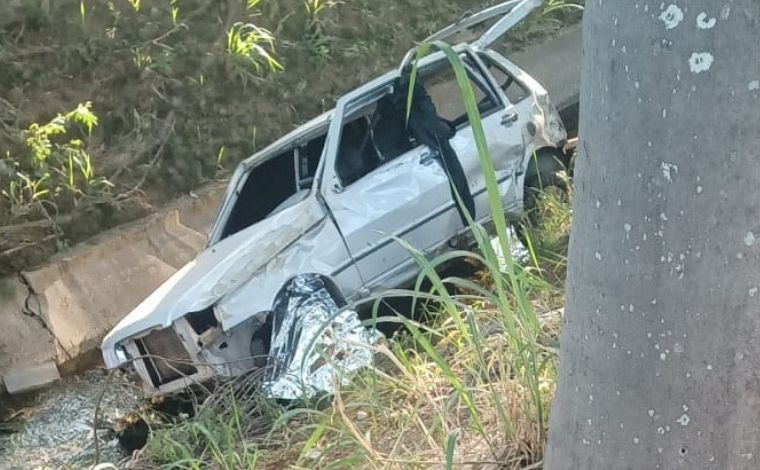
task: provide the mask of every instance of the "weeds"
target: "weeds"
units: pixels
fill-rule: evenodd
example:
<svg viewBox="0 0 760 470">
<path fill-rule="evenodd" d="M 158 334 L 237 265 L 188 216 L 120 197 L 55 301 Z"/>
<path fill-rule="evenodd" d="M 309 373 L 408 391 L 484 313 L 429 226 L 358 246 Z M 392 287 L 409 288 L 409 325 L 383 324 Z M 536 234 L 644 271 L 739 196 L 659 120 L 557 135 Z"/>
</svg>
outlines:
<svg viewBox="0 0 760 470">
<path fill-rule="evenodd" d="M 7 152 L 5 158 L 5 166 L 11 169 L 8 188 L 1 193 L 11 202 L 13 212 L 17 212 L 27 205 L 45 199 L 52 199 L 67 193 L 75 202 L 91 190 L 99 190 L 112 186 L 106 178 L 96 177 L 91 155 L 87 150 L 86 142 L 80 138 L 71 136 L 70 133 L 85 132 L 83 138 L 88 138 L 98 123 L 98 118 L 92 111 L 92 104 L 87 102 L 79 105 L 69 113 L 59 114 L 46 124 L 32 123 L 25 132 L 25 154 L 16 158 Z"/>
<path fill-rule="evenodd" d="M 127 0 L 134 10 L 134 11 L 139 12 L 141 8 L 141 0 Z"/>
<path fill-rule="evenodd" d="M 206 407 L 192 420 L 176 425 L 171 432 L 154 432 L 147 451 L 159 461 L 168 462 L 165 468 L 201 470 L 210 466 L 224 470 L 252 469 L 256 467 L 259 454 L 248 441 L 244 432 L 243 420 L 249 418 L 242 415 L 236 398 L 231 394 L 225 396 L 226 402 L 219 407 Z"/>
<path fill-rule="evenodd" d="M 172 24 L 176 27 L 178 23 L 179 14 L 180 10 L 178 0 L 170 0 L 170 6 L 171 12 Z"/>
<path fill-rule="evenodd" d="M 274 44 L 274 36 L 267 30 L 250 23 L 237 22 L 227 31 L 227 49 L 229 54 L 240 64 L 245 68 L 253 69 L 256 74 L 261 74 L 264 68 L 275 71 L 283 70 L 283 66 L 277 60 L 273 54 Z"/>
</svg>

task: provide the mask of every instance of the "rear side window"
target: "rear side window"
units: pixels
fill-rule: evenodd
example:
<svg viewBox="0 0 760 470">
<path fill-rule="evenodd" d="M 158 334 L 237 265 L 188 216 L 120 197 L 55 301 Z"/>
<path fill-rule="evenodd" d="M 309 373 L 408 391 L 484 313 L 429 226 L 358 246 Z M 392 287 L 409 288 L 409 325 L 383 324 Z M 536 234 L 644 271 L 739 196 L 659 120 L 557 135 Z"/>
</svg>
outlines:
<svg viewBox="0 0 760 470">
<path fill-rule="evenodd" d="M 501 66 L 497 64 L 487 55 L 479 55 L 489 72 L 494 78 L 496 82 L 502 89 L 510 102 L 514 104 L 519 102 L 530 96 L 530 91 L 521 84 L 505 71 Z"/>
<path fill-rule="evenodd" d="M 433 101 L 439 116 L 459 127 L 468 121 L 466 110 L 458 85 L 454 71 L 446 60 L 442 65 L 423 77 L 424 86 Z M 499 107 L 499 103 L 495 99 L 479 75 L 474 75 L 468 66 L 468 76 L 477 101 L 481 115 L 485 115 Z"/>
</svg>

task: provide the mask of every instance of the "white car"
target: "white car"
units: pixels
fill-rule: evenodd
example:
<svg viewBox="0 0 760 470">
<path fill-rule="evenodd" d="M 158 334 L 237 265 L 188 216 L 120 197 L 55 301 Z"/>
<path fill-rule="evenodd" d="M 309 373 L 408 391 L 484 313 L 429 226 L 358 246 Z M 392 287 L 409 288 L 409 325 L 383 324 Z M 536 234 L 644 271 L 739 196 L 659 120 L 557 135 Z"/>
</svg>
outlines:
<svg viewBox="0 0 760 470">
<path fill-rule="evenodd" d="M 207 248 L 168 280 L 122 320 L 103 340 L 102 351 L 107 368 L 133 364 L 150 392 L 164 394 L 210 378 L 235 376 L 262 364 L 255 356 L 267 356 L 272 335 L 272 311 L 288 296 L 295 279 L 317 279 L 339 306 L 381 291 L 406 284 L 418 274 L 418 266 L 396 237 L 431 255 L 452 249 L 468 233 L 452 197 L 450 181 L 435 150 L 416 143 L 409 134 L 389 131 L 377 122 L 379 104 L 404 90 L 393 89 L 414 55 L 409 53 L 400 67 L 341 97 L 335 109 L 307 123 L 240 164 L 233 175 L 211 231 Z M 538 0 L 508 1 L 470 16 L 429 39 L 449 39 L 489 20 L 496 22 L 475 40 L 453 46 L 464 62 L 480 105 L 482 121 L 509 220 L 517 220 L 524 212 L 524 194 L 540 180 L 549 181 L 568 163 L 562 149 L 566 140 L 565 129 L 543 86 L 489 46 L 542 2 Z M 484 178 L 472 131 L 451 68 L 441 52 L 427 56 L 419 62 L 419 76 L 441 119 L 452 124 L 450 143 L 466 176 L 478 222 L 489 222 L 490 212 Z M 405 115 L 395 121 L 404 123 Z"/>
</svg>

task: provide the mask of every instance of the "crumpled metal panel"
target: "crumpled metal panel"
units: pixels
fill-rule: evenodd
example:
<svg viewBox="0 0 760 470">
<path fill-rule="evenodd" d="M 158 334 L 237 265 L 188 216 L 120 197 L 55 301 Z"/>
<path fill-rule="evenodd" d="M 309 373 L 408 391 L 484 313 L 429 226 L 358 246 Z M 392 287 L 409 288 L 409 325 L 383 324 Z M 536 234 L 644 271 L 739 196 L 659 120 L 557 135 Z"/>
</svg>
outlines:
<svg viewBox="0 0 760 470">
<path fill-rule="evenodd" d="M 125 317 L 104 339 L 102 345 L 103 357 L 108 368 L 119 367 L 124 362 L 115 355 L 116 345 L 133 336 L 155 329 L 167 328 L 176 320 L 189 312 L 199 311 L 209 307 L 223 297 L 238 289 L 292 243 L 302 239 L 303 235 L 325 218 L 324 210 L 315 198 L 309 198 L 301 203 L 254 225 L 206 249 L 193 260 L 178 271 Z M 221 318 L 222 327 L 226 330 L 246 319 L 236 318 L 232 326 L 227 318 Z M 252 314 L 270 308 L 271 303 L 267 303 L 249 313 Z"/>
<path fill-rule="evenodd" d="M 312 396 L 320 392 L 333 393 L 337 383 L 346 384 L 348 374 L 360 368 L 369 366 L 372 361 L 371 346 L 381 338 L 379 331 L 362 326 L 356 312 L 352 310 L 341 310 L 318 275 L 303 275 L 297 277 L 288 285 L 286 294 L 275 305 L 269 368 L 264 388 L 269 397 L 290 400 Z"/>
</svg>

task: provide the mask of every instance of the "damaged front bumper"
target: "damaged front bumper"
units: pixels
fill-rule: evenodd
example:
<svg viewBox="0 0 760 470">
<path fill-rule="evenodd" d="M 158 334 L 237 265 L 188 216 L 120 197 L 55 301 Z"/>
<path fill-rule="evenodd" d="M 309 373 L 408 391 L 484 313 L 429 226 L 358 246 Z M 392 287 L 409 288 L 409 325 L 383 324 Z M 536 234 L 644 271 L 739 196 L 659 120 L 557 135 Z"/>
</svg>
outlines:
<svg viewBox="0 0 760 470">
<path fill-rule="evenodd" d="M 258 315 L 229 332 L 222 331 L 212 309 L 189 314 L 177 320 L 168 328 L 154 330 L 145 335 L 126 341 L 115 350 L 126 361 L 130 361 L 144 382 L 146 393 L 153 395 L 162 395 L 216 379 L 235 377 L 257 369 L 266 368 L 264 388 L 269 397 L 288 400 L 332 392 L 336 384 L 345 384 L 348 374 L 371 364 L 372 356 L 371 347 L 382 337 L 378 331 L 364 327 L 355 311 L 342 309 L 319 275 L 303 275 L 295 278 L 284 288 L 272 311 Z"/>
<path fill-rule="evenodd" d="M 117 354 L 123 354 L 125 359 L 131 362 L 143 381 L 146 391 L 150 394 L 160 395 L 180 390 L 194 384 L 198 384 L 220 377 L 234 377 L 266 363 L 266 353 L 261 340 L 255 333 L 261 329 L 265 321 L 264 315 L 256 316 L 230 332 L 223 332 L 214 314 L 213 308 L 189 314 L 177 320 L 168 328 L 151 330 L 148 334 L 127 340 L 117 347 Z"/>
</svg>

